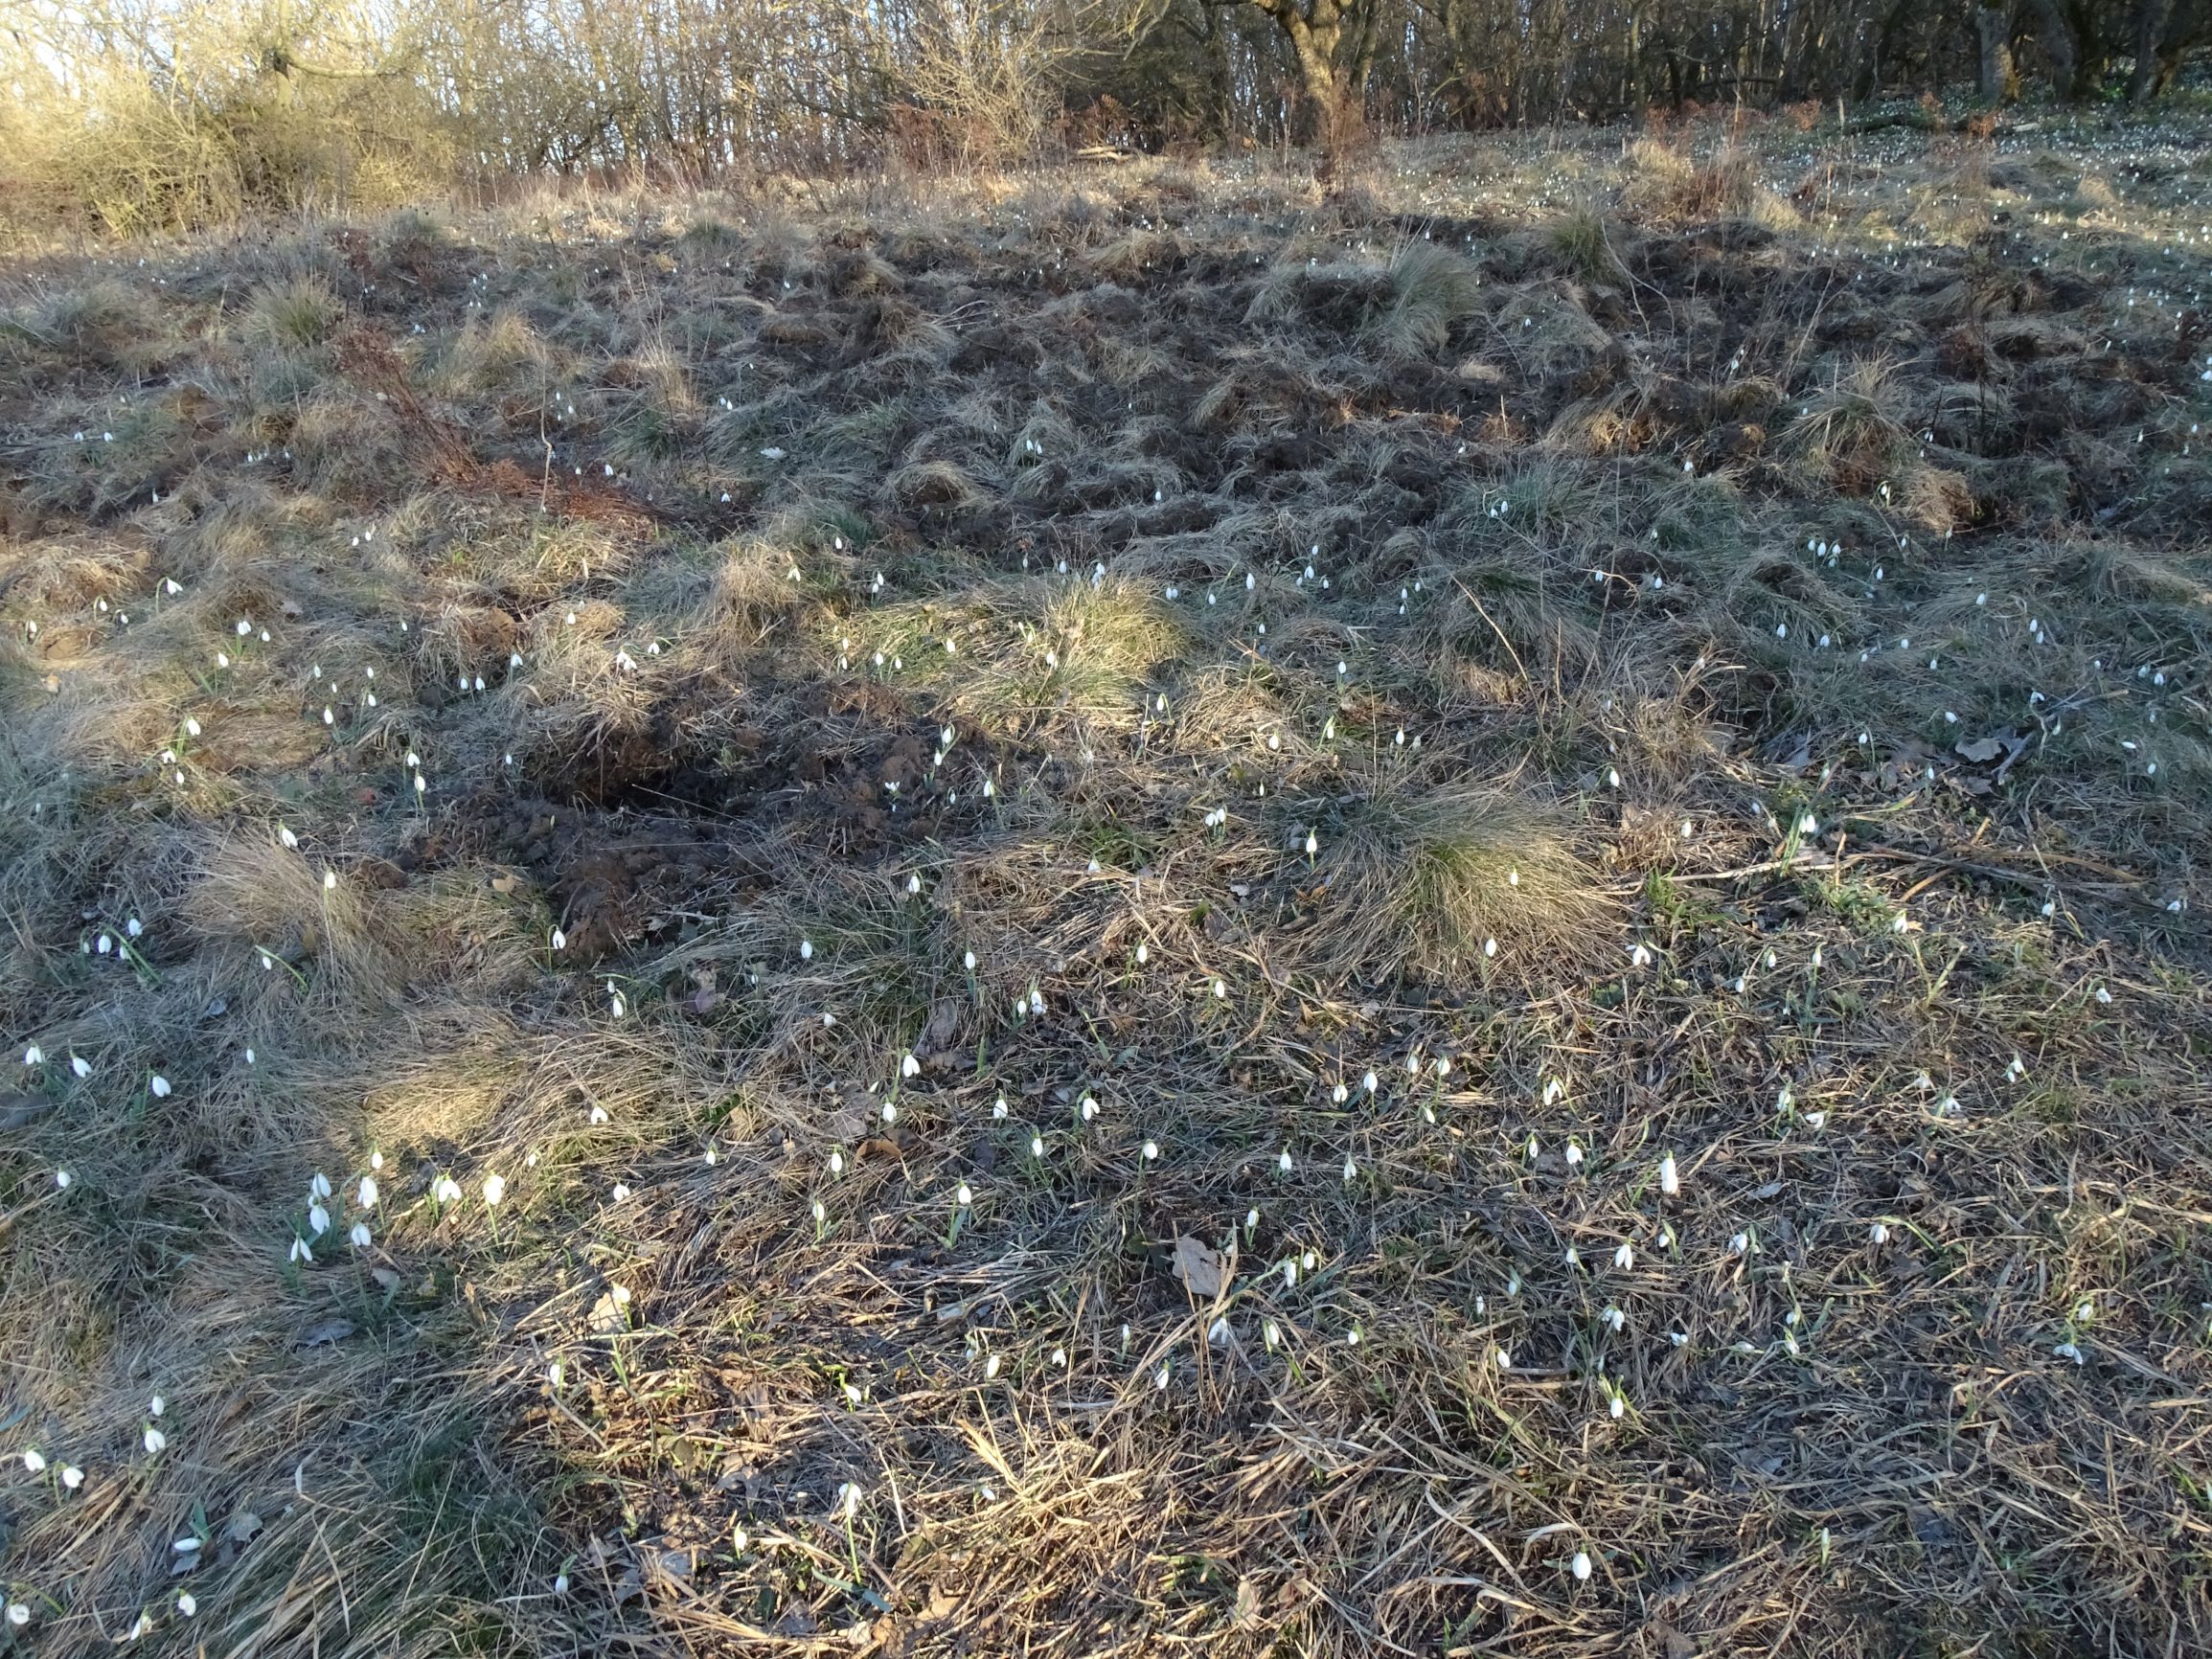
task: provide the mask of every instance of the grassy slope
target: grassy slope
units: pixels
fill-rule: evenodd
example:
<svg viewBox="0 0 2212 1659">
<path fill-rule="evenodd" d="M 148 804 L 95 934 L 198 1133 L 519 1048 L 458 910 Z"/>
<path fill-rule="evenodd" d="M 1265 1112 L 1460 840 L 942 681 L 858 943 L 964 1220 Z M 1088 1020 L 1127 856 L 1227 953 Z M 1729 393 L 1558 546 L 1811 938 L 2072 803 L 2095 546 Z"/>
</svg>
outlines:
<svg viewBox="0 0 2212 1659">
<path fill-rule="evenodd" d="M 729 1650 L 1374 1652 L 2179 1651 L 2207 1643 L 2207 781 L 2201 134 L 2145 130 L 1976 146 L 1773 134 L 1738 165 L 1578 143 L 1395 148 L 1340 200 L 1265 169 L 1154 166 L 1012 185 L 559 203 L 21 268 L 1 345 L 0 1028 L 43 1054 L 0 1097 L 6 1448 L 0 1574 L 36 1652 L 87 1652 L 134 1627 L 175 1652 Z"/>
</svg>

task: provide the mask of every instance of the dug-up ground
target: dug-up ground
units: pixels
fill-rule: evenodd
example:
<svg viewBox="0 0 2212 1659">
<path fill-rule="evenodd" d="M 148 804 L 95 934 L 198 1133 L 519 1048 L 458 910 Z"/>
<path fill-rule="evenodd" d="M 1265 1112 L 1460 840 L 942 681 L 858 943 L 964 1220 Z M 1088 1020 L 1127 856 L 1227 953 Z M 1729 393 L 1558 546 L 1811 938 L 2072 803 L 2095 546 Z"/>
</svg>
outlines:
<svg viewBox="0 0 2212 1659">
<path fill-rule="evenodd" d="M 0 1651 L 210 1654 L 2185 1655 L 2212 1650 L 2212 962 L 2208 148 L 2190 117 L 1960 137 L 1902 129 L 1402 143 L 1327 193 L 1294 156 L 781 188 L 743 197 L 544 192 L 498 207 L 18 259 L 0 277 Z"/>
</svg>

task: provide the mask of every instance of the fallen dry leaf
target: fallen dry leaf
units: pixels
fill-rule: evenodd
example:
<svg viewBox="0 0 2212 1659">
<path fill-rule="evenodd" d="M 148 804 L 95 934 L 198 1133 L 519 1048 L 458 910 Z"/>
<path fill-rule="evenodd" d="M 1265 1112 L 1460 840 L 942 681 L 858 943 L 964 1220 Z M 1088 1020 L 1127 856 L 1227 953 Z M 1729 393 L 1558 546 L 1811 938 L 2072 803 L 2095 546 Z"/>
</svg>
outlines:
<svg viewBox="0 0 2212 1659">
<path fill-rule="evenodd" d="M 1191 1236 L 1179 1236 L 1174 1242 L 1172 1266 L 1176 1276 L 1194 1297 L 1209 1300 L 1219 1295 L 1228 1283 L 1229 1266 L 1222 1254 Z"/>
</svg>

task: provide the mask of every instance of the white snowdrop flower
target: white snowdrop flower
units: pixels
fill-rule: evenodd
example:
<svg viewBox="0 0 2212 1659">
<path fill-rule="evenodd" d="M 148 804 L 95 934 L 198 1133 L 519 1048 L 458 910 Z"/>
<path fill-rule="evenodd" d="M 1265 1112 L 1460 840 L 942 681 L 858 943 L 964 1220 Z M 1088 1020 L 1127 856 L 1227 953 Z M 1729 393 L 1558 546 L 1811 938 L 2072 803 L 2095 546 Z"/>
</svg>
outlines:
<svg viewBox="0 0 2212 1659">
<path fill-rule="evenodd" d="M 1636 967 L 1642 967 L 1648 966 L 1652 959 L 1649 951 L 1645 945 L 1638 942 L 1630 950 L 1630 966 Z"/>
<path fill-rule="evenodd" d="M 29 1605 L 21 1602 L 11 1602 L 7 1604 L 5 1614 L 7 1622 L 11 1627 L 20 1628 L 28 1625 L 32 1616 L 32 1610 Z"/>
<path fill-rule="evenodd" d="M 1448 1057 L 1440 1056 L 1435 1059 L 1433 1068 L 1436 1076 L 1441 1079 L 1448 1076 L 1451 1068 L 1451 1063 Z"/>
<path fill-rule="evenodd" d="M 457 1204 L 461 1202 L 461 1183 L 449 1175 L 442 1175 L 430 1185 L 430 1196 L 442 1204 Z"/>
<path fill-rule="evenodd" d="M 148 1425 L 142 1437 L 142 1443 L 148 1456 L 157 1455 L 165 1449 L 168 1443 L 165 1433 L 157 1427 Z M 306 1254 L 306 1247 L 301 1244 L 300 1249 L 303 1256 L 311 1262 L 312 1257 Z"/>
<path fill-rule="evenodd" d="M 1688 1333 L 1678 1330 L 1669 1332 L 1669 1339 L 1672 1345 L 1676 1348 L 1682 1348 L 1688 1345 L 1689 1340 Z"/>
<path fill-rule="evenodd" d="M 1578 1247 L 1571 1244 L 1566 1247 L 1563 1258 L 1565 1265 L 1571 1269 L 1578 1269 L 1581 1265 L 1581 1260 Z"/>
<path fill-rule="evenodd" d="M 22 1462 L 27 1471 L 34 1475 L 43 1473 L 49 1466 L 43 1454 L 34 1448 L 29 1448 L 22 1453 Z"/>
<path fill-rule="evenodd" d="M 1731 1237 L 1729 1247 L 1730 1253 L 1739 1256 L 1746 1254 L 1749 1248 L 1748 1233 L 1739 1232 Z"/>
<path fill-rule="evenodd" d="M 1079 1110 L 1083 1122 L 1087 1123 L 1094 1121 L 1101 1109 L 1095 1099 L 1086 1094 L 1079 1102 Z"/>
<path fill-rule="evenodd" d="M 486 1177 L 481 1188 L 483 1198 L 488 1207 L 495 1207 L 503 1201 L 506 1192 L 506 1181 L 502 1175 L 494 1173 Z"/>
<path fill-rule="evenodd" d="M 1624 1241 L 1618 1246 L 1614 1255 L 1614 1264 L 1617 1269 L 1631 1270 L 1634 1264 L 1634 1254 L 1631 1242 Z"/>
<path fill-rule="evenodd" d="M 2053 1350 L 2054 1354 L 2060 1357 L 2069 1359 L 2079 1367 L 2086 1363 L 2084 1354 L 2076 1343 L 2068 1341 L 2056 1345 Z"/>
<path fill-rule="evenodd" d="M 1902 935 L 1907 931 L 1908 922 L 1905 915 L 1901 913 L 1892 921 L 1892 931 L 1897 934 Z"/>
<path fill-rule="evenodd" d="M 85 1478 L 84 1472 L 79 1466 L 69 1465 L 64 1466 L 58 1471 L 61 1484 L 66 1490 L 75 1491 L 81 1488 Z"/>
<path fill-rule="evenodd" d="M 846 1165 L 840 1148 L 832 1148 L 827 1164 L 832 1176 L 841 1175 Z"/>
<path fill-rule="evenodd" d="M 909 875 L 906 885 L 905 890 L 909 896 L 918 895 L 921 891 L 921 882 L 918 874 Z"/>
<path fill-rule="evenodd" d="M 887 1125 L 895 1123 L 898 1115 L 898 1109 L 894 1102 L 886 1100 L 880 1110 L 880 1116 L 883 1122 Z"/>
<path fill-rule="evenodd" d="M 632 1194 L 631 1189 L 625 1183 L 618 1182 L 612 1187 L 610 1195 L 613 1202 L 618 1204 L 627 1202 Z"/>
<path fill-rule="evenodd" d="M 610 1121 L 609 1115 L 603 1104 L 595 1102 L 590 1108 L 587 1114 L 587 1122 L 594 1126 L 603 1125 Z"/>
<path fill-rule="evenodd" d="M 1370 1068 L 1365 1074 L 1362 1079 L 1362 1087 L 1367 1094 L 1373 1096 L 1379 1092 L 1379 1079 L 1378 1074 Z"/>
<path fill-rule="evenodd" d="M 184 1617 L 191 1618 L 196 1614 L 196 1600 L 190 1591 L 178 1593 L 175 1602 L 176 1610 Z"/>
<path fill-rule="evenodd" d="M 1674 1153 L 1670 1151 L 1663 1155 L 1659 1168 L 1659 1183 L 1662 1193 L 1668 1196 L 1679 1195 L 1680 1187 L 1677 1164 Z"/>
<path fill-rule="evenodd" d="M 1354 1156 L 1348 1154 L 1345 1160 L 1342 1173 L 1344 1182 L 1348 1183 L 1357 1178 L 1357 1169 Z"/>
<path fill-rule="evenodd" d="M 610 983 L 607 988 L 608 992 L 611 1017 L 618 1020 L 625 1017 L 627 1010 L 626 1000 L 618 989 Z"/>
<path fill-rule="evenodd" d="M 90 1062 L 81 1057 L 72 1054 L 70 1060 L 71 1071 L 80 1079 L 87 1079 L 91 1075 L 92 1069 Z"/>
<path fill-rule="evenodd" d="M 1284 1148 L 1279 1154 L 1278 1167 L 1280 1174 L 1288 1175 L 1291 1173 L 1294 1168 L 1294 1162 L 1292 1154 L 1288 1148 Z"/>
<path fill-rule="evenodd" d="M 1214 997 L 1218 1000 L 1225 1000 L 1227 993 L 1225 983 L 1221 978 L 1216 978 L 1211 985 Z"/>
<path fill-rule="evenodd" d="M 994 1102 L 992 1114 L 994 1121 L 1004 1121 L 1008 1115 L 1008 1104 L 1002 1093 Z"/>
<path fill-rule="evenodd" d="M 1615 1333 L 1621 1332 L 1625 1329 L 1626 1313 L 1616 1306 L 1608 1306 L 1601 1315 L 1601 1322 Z"/>
<path fill-rule="evenodd" d="M 1585 1152 L 1578 1143 L 1570 1141 L 1566 1147 L 1563 1157 L 1570 1169 L 1579 1168 L 1585 1159 Z"/>
<path fill-rule="evenodd" d="M 323 885 L 326 891 L 334 891 L 337 885 L 336 872 L 327 869 L 324 875 Z"/>
<path fill-rule="evenodd" d="M 1030 1144 L 1030 1148 L 1033 1158 L 1041 1161 L 1045 1154 L 1045 1147 L 1040 1135 L 1033 1134 Z"/>
<path fill-rule="evenodd" d="M 900 1070 L 901 1079 L 908 1079 L 917 1076 L 921 1069 L 919 1059 L 909 1051 L 901 1059 Z"/>
<path fill-rule="evenodd" d="M 103 956 L 111 953 L 114 947 L 112 936 L 104 932 L 99 935 L 95 943 L 96 953 Z"/>
<path fill-rule="evenodd" d="M 1141 1150 L 1141 1158 L 1147 1162 L 1155 1161 L 1161 1154 L 1156 1141 L 1148 1138 L 1143 1144 Z"/>
<path fill-rule="evenodd" d="M 168 1098 L 172 1093 L 171 1082 L 161 1074 L 153 1074 L 149 1079 L 148 1088 L 151 1095 L 158 1099 Z"/>
<path fill-rule="evenodd" d="M 956 1203 L 963 1208 L 970 1206 L 974 1200 L 971 1189 L 968 1183 L 963 1180 L 956 1189 Z"/>
<path fill-rule="evenodd" d="M 328 1231 L 330 1226 L 330 1216 L 327 1209 L 319 1202 L 309 1204 L 308 1212 L 308 1222 L 311 1234 L 318 1237 Z"/>
<path fill-rule="evenodd" d="M 1405 1060 L 1405 1071 L 1409 1077 L 1418 1077 L 1421 1067 L 1421 1063 L 1418 1051 L 1410 1051 L 1407 1055 Z"/>
<path fill-rule="evenodd" d="M 1256 1231 L 1260 1218 L 1260 1210 L 1255 1206 L 1248 1210 L 1244 1225 L 1248 1235 Z"/>
<path fill-rule="evenodd" d="M 45 1057 L 39 1045 L 33 1043 L 26 1047 L 22 1062 L 24 1066 L 31 1067 L 42 1064 Z"/>
<path fill-rule="evenodd" d="M 1286 1290 L 1295 1289 L 1299 1275 L 1299 1264 L 1295 1259 L 1284 1261 L 1283 1271 Z"/>
<path fill-rule="evenodd" d="M 1499 1371 L 1509 1371 L 1512 1367 L 1512 1359 L 1509 1351 L 1501 1347 L 1494 1351 L 1494 1363 Z"/>
<path fill-rule="evenodd" d="M 366 1222 L 356 1220 L 352 1226 L 349 1233 L 349 1241 L 354 1249 L 368 1249 L 372 1242 L 372 1233 Z"/>
<path fill-rule="evenodd" d="M 242 638 L 248 636 L 252 631 L 252 625 L 249 619 L 240 618 L 237 623 L 235 630 L 238 636 Z"/>
</svg>

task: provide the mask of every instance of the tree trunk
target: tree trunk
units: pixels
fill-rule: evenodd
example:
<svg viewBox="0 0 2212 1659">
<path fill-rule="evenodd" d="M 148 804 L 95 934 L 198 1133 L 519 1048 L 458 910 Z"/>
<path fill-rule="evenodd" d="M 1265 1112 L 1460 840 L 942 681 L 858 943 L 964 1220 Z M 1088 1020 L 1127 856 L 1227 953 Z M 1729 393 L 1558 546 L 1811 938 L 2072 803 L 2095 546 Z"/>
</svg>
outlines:
<svg viewBox="0 0 2212 1659">
<path fill-rule="evenodd" d="M 2080 55 L 2072 27 L 2053 0 L 2033 0 L 2041 46 L 2049 61 L 2053 93 L 2063 102 L 2072 102 L 2077 97 Z"/>
<path fill-rule="evenodd" d="M 2170 0 L 2135 0 L 2132 22 L 2133 61 L 2130 79 L 2130 102 L 2138 105 L 2149 102 L 2157 84 L 2158 48 L 2164 36 L 2171 9 Z"/>
<path fill-rule="evenodd" d="M 1986 103 L 2009 102 L 2017 94 L 2017 82 L 2010 46 L 2011 17 L 2008 11 L 1977 6 L 1975 16 L 1979 46 L 1977 82 L 1977 94 Z"/>
</svg>

